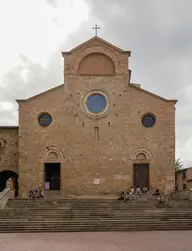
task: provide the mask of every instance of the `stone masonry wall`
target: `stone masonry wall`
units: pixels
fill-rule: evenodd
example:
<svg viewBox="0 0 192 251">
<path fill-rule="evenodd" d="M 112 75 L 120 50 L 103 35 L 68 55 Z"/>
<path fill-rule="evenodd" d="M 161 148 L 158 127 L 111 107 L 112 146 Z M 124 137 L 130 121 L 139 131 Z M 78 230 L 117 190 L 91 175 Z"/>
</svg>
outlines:
<svg viewBox="0 0 192 251">
<path fill-rule="evenodd" d="M 6 170 L 8 170 L 16 172 L 18 175 L 18 128 L 16 127 L 0 127 L 0 141 L 4 142 L 5 144 L 5 148 L 2 150 L 0 150 L 1 151 L 0 156 L 0 172 Z"/>
<path fill-rule="evenodd" d="M 108 116 L 97 121 L 89 118 L 81 112 L 79 103 L 81 95 L 74 92 L 70 100 L 66 101 L 64 94 L 64 88 L 61 87 L 40 98 L 40 97 L 21 105 L 20 125 L 19 132 L 20 160 L 19 164 L 20 182 L 26 186 L 30 186 L 43 183 L 44 177 L 44 173 L 43 162 L 45 158 L 44 153 L 47 146 L 55 149 L 60 153 L 62 165 L 61 164 L 62 174 L 61 181 L 63 189 L 68 193 L 78 193 L 115 192 L 126 188 L 132 184 L 132 179 L 133 173 L 132 169 L 134 152 L 140 149 L 149 152 L 150 162 L 150 181 L 151 187 L 161 187 L 163 190 L 174 178 L 175 141 L 174 130 L 174 111 L 173 104 L 168 103 L 141 92 L 134 88 L 129 87 L 127 92 L 120 91 L 120 88 L 112 89 L 110 93 L 112 97 L 112 109 Z M 141 116 L 148 111 L 153 112 L 157 118 L 157 122 L 154 128 L 144 128 L 141 124 Z M 38 114 L 44 111 L 49 112 L 53 117 L 53 122 L 49 127 L 43 128 L 37 123 Z M 94 126 L 99 126 L 100 131 L 99 142 L 94 141 Z M 93 185 L 93 178 L 101 178 L 101 185 Z M 137 95 L 137 99 L 133 98 Z"/>
<path fill-rule="evenodd" d="M 96 44 L 81 48 L 69 55 L 65 55 L 65 85 L 60 86 L 40 95 L 28 100 L 19 102 L 19 170 L 20 178 L 19 178 L 21 193 L 27 192 L 30 188 L 44 183 L 44 162 L 61 162 L 61 187 L 64 192 L 68 194 L 90 194 L 115 193 L 128 188 L 133 184 L 133 165 L 136 161 L 135 159 L 136 153 L 144 152 L 147 157 L 147 161 L 150 166 L 150 188 L 153 189 L 157 187 L 167 192 L 174 189 L 175 169 L 174 171 L 175 155 L 175 103 L 162 99 L 128 83 L 129 76 L 127 55 L 106 46 Z M 79 76 L 77 73 L 78 66 L 82 58 L 88 54 L 95 51 L 101 53 L 105 53 L 113 59 L 116 69 L 116 76 Z M 111 101 L 110 112 L 104 117 L 98 120 L 91 118 L 82 111 L 81 100 L 86 90 L 96 88 L 104 89 L 107 93 Z M 149 112 L 155 114 L 157 120 L 154 128 L 146 128 L 142 126 L 141 121 L 142 115 Z M 43 112 L 47 112 L 52 115 L 53 121 L 49 127 L 43 128 L 38 123 L 38 115 Z M 49 152 L 57 152 L 59 158 L 56 160 L 47 159 Z M 99 141 L 94 140 L 94 127 L 99 127 Z M 100 184 L 93 184 L 93 180 L 97 178 L 100 179 Z"/>
</svg>

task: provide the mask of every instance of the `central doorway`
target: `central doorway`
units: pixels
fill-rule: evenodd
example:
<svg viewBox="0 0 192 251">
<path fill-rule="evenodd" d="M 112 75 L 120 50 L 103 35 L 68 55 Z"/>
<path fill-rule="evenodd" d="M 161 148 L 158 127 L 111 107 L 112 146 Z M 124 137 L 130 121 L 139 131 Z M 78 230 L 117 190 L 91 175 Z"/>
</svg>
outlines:
<svg viewBox="0 0 192 251">
<path fill-rule="evenodd" d="M 49 184 L 49 190 L 60 190 L 60 163 L 45 163 L 45 182 L 48 182 Z"/>
<path fill-rule="evenodd" d="M 145 186 L 148 190 L 149 188 L 149 164 L 145 164 L 141 163 L 143 164 L 134 164 L 134 186 L 139 186 L 140 188 L 144 188 Z"/>
</svg>

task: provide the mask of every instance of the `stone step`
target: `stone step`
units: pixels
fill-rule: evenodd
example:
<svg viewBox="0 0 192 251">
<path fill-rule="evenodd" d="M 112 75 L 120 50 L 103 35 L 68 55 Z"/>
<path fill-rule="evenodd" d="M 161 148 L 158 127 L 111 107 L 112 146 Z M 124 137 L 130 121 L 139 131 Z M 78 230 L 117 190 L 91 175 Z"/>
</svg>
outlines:
<svg viewBox="0 0 192 251">
<path fill-rule="evenodd" d="M 135 217 L 144 216 L 153 216 L 153 217 L 157 215 L 159 216 L 162 215 L 172 215 L 183 216 L 192 215 L 192 212 L 185 212 L 181 213 L 175 212 L 161 212 L 157 213 L 145 212 L 137 211 L 139 212 L 132 212 L 131 210 L 129 211 L 119 211 L 113 212 L 115 211 L 108 212 L 102 211 L 104 212 L 96 212 L 92 211 L 88 212 L 72 212 L 74 211 L 68 212 L 57 212 L 59 213 L 51 212 L 30 212 L 32 213 L 27 212 L 23 213 L 15 212 L 10 212 L 0 213 L 0 216 L 4 216 L 8 215 L 9 216 L 14 215 L 18 216 L 19 215 L 28 216 L 39 215 L 44 216 L 42 215 L 60 216 L 80 215 L 82 216 L 91 215 L 112 215 L 116 216 L 118 215 L 127 216 L 125 215 L 132 216 L 137 216 Z"/>
<path fill-rule="evenodd" d="M 9 201 L 8 200 L 7 205 L 13 206 L 11 205 L 18 206 L 34 205 L 36 206 L 43 205 L 47 206 L 48 205 L 59 205 L 66 204 L 64 205 L 82 206 L 99 206 L 97 205 L 104 206 L 108 206 L 106 205 L 112 206 L 116 206 L 124 204 L 134 205 L 138 206 L 143 205 L 153 205 L 157 204 L 157 201 L 145 202 L 128 201 L 124 202 L 125 201 L 111 202 L 93 202 L 81 202 L 83 203 L 77 202 L 79 203 L 75 202 L 55 201 L 46 201 L 42 200 L 40 201 L 34 200 L 32 200 L 28 202 L 23 201 L 19 202 L 14 201 L 14 202 Z M 191 206 L 192 208 L 192 202 L 189 201 L 185 202 L 170 201 L 169 203 L 171 204 L 178 205 L 182 205 Z"/>
<path fill-rule="evenodd" d="M 5 209 L 0 209 L 0 232 L 44 232 L 89 231 L 116 231 L 161 230 L 192 229 L 192 204 L 185 201 L 182 205 L 175 204 L 174 207 L 166 207 L 158 205 L 155 200 L 141 201 L 135 201 L 122 202 L 115 200 L 109 200 L 83 199 L 79 200 L 75 199 L 44 199 L 46 198 L 34 200 L 30 199 L 19 199 L 9 200 Z"/>
<path fill-rule="evenodd" d="M 27 211 L 30 213 L 34 213 L 34 211 L 39 212 L 53 212 L 57 213 L 62 212 L 81 212 L 81 213 L 88 212 L 99 212 L 97 211 L 104 212 L 112 212 L 110 211 L 116 212 L 120 211 L 123 212 L 127 212 L 125 211 L 132 212 L 141 212 L 154 211 L 160 209 L 166 209 L 164 208 L 142 208 L 138 209 L 132 208 L 126 208 L 124 209 L 120 208 L 112 209 L 108 208 L 102 209 L 77 209 L 79 208 L 75 209 L 71 208 L 67 209 L 62 209 L 55 208 L 55 211 L 54 208 L 53 208 L 49 210 L 47 209 L 43 209 L 31 208 Z M 19 210 L 16 210 L 14 211 L 14 208 L 10 208 L 6 210 L 11 210 L 10 212 L 19 212 Z M 189 211 L 191 212 L 192 210 L 190 209 L 185 208 L 187 209 L 182 208 L 183 210 L 188 212 Z M 20 213 L 23 212 L 27 212 L 22 209 L 20 209 Z M 1 211 L 0 209 L 0 213 L 1 215 Z"/>
<path fill-rule="evenodd" d="M 112 217 L 102 216 L 104 217 L 98 216 L 93 217 L 87 216 L 89 217 L 82 217 L 78 216 L 76 217 L 54 217 L 50 218 L 53 220 L 60 221 L 62 220 L 67 221 L 78 220 L 76 221 L 85 220 L 91 220 L 89 221 L 96 220 L 116 220 L 120 221 L 128 218 L 124 217 Z M 29 218 L 21 217 L 16 217 L 2 218 L 1 217 L 0 222 L 5 221 L 14 221 L 12 220 L 20 221 L 24 220 L 25 221 L 29 221 L 29 222 L 34 220 L 35 221 L 40 220 L 49 221 L 50 217 L 45 217 L 39 216 L 41 217 L 35 216 L 37 217 L 27 217 Z M 185 219 L 189 221 L 192 219 L 192 217 L 180 217 L 176 218 L 176 216 L 174 217 L 166 216 L 162 216 L 160 217 L 153 217 L 153 220 L 162 220 L 160 221 L 166 220 L 164 221 L 169 220 L 178 219 L 178 221 L 181 220 L 185 220 Z M 129 220 L 135 221 L 140 220 L 138 221 L 147 220 L 148 222 L 149 218 L 148 216 L 146 217 L 138 217 L 140 218 L 134 217 L 130 217 Z"/>
<path fill-rule="evenodd" d="M 102 217 L 98 216 L 92 217 L 82 217 L 79 216 L 75 217 L 52 217 L 51 219 L 59 222 L 60 221 L 71 221 L 78 220 L 76 221 L 88 220 L 92 221 L 97 220 L 103 220 L 101 221 L 108 220 L 116 220 L 118 221 L 125 220 L 125 217 Z M 24 221 L 28 222 L 42 220 L 46 221 L 50 221 L 50 217 L 45 217 L 39 216 L 41 217 L 35 216 L 37 217 L 27 217 L 29 218 L 21 217 L 14 217 L 4 218 L 0 219 L 0 222 L 11 221 L 19 221 L 17 222 Z M 173 220 L 177 219 L 179 221 L 183 221 L 187 220 L 189 223 L 192 219 L 192 217 L 178 217 L 162 216 L 160 217 L 153 217 L 153 220 L 156 221 L 160 220 L 161 221 Z M 130 217 L 129 220 L 134 221 L 141 221 L 145 220 L 148 221 L 150 220 L 148 216 L 146 217 L 138 217 L 140 218 L 134 217 Z"/>
<path fill-rule="evenodd" d="M 2 213 L 0 209 L 0 216 L 7 215 L 25 215 L 25 216 L 37 214 L 40 215 L 72 215 L 70 214 L 77 215 L 120 215 L 133 215 L 137 216 L 142 215 L 147 215 L 151 216 L 160 215 L 184 215 L 182 216 L 188 215 L 192 215 L 192 211 L 187 211 L 187 210 L 183 212 L 181 211 L 151 211 L 153 210 L 148 211 L 136 210 L 137 211 L 127 210 L 107 210 L 99 211 L 101 210 L 96 211 L 92 210 L 88 211 L 75 211 L 71 210 L 67 211 L 63 210 L 59 211 L 34 211 L 20 211 L 22 212 L 12 210 L 10 211 L 3 211 Z"/>
<path fill-rule="evenodd" d="M 159 229 L 165 227 L 180 227 L 190 229 L 192 229 L 192 223 L 189 224 L 186 222 L 178 225 L 178 222 L 174 221 L 176 222 L 149 222 L 151 223 L 145 222 L 141 222 L 137 224 L 133 222 L 127 223 L 119 223 L 119 224 L 112 222 L 114 223 L 87 223 L 83 222 L 70 224 L 65 224 L 49 223 L 45 223 L 23 224 L 21 223 L 16 226 L 13 224 L 5 225 L 1 224 L 0 226 L 0 230 L 12 228 L 17 229 L 22 229 L 26 228 L 31 229 L 42 229 L 46 228 L 63 229 L 69 229 L 74 228 L 78 229 L 81 226 L 88 228 L 100 227 L 101 229 L 104 228 L 108 227 L 109 228 L 113 228 L 113 229 L 118 227 L 123 229 L 124 228 L 130 228 L 135 227 L 133 228 L 140 230 L 138 229 L 142 226 L 149 227 L 159 227 Z"/>
<path fill-rule="evenodd" d="M 45 205 L 62 204 L 79 205 L 79 206 L 88 205 L 94 206 L 99 205 L 103 206 L 108 205 L 112 206 L 113 205 L 117 205 L 126 203 L 123 201 L 113 202 L 81 202 L 83 203 L 78 202 L 74 202 L 58 201 L 46 201 L 42 200 L 40 201 L 34 200 L 32 200 L 27 202 L 23 201 L 19 202 L 13 201 L 15 202 L 8 201 L 7 204 L 14 205 L 40 205 L 44 204 Z M 156 201 L 148 202 L 137 202 L 127 201 L 125 202 L 130 204 L 141 205 L 150 205 L 156 203 Z M 192 203 L 187 203 L 190 204 Z"/>
<path fill-rule="evenodd" d="M 37 228 L 41 227 L 42 228 L 47 226 L 55 228 L 63 228 L 77 227 L 80 225 L 88 226 L 92 226 L 92 227 L 96 226 L 107 227 L 105 226 L 111 227 L 115 227 L 119 226 L 124 227 L 135 226 L 135 228 L 137 228 L 142 225 L 143 226 L 165 226 L 163 225 L 172 226 L 179 226 L 177 221 L 172 222 L 166 221 L 168 222 L 156 222 L 156 221 L 148 223 L 149 222 L 140 222 L 136 224 L 134 223 L 136 222 L 122 223 L 114 223 L 116 222 L 106 223 L 102 222 L 102 223 L 97 222 L 93 223 L 91 222 L 87 223 L 82 221 L 83 222 L 76 223 L 78 222 L 69 224 L 67 221 L 67 223 L 57 224 L 57 222 L 53 223 L 54 222 L 46 223 L 40 222 L 39 224 L 36 222 L 33 223 L 35 224 L 31 224 L 21 223 L 16 226 L 13 224 L 9 224 L 9 227 L 18 228 L 26 227 L 27 228 Z M 190 222 L 189 224 L 186 222 L 183 223 L 179 225 L 182 226 L 187 226 L 192 228 L 192 223 Z M 5 227 L 7 228 L 8 226 L 8 224 L 1 224 L 0 226 L 0 230 L 1 229 Z"/>
<path fill-rule="evenodd" d="M 181 212 L 183 211 L 188 212 L 192 212 L 192 209 L 190 208 L 174 208 L 162 207 L 156 208 L 158 207 L 140 208 L 116 208 L 94 208 L 84 209 L 74 208 L 76 209 L 70 208 L 54 208 L 50 207 L 52 208 L 27 208 L 27 210 L 26 210 L 23 208 L 19 209 L 11 208 L 6 208 L 4 209 L 8 211 L 7 212 L 24 213 L 26 212 L 33 213 L 35 212 L 33 211 L 40 212 L 53 212 L 58 213 L 63 212 L 67 213 L 68 212 L 78 212 L 82 213 L 87 212 L 120 212 L 118 211 L 125 212 L 137 212 L 135 213 L 144 212 Z M 5 212 L 0 209 L 0 215 L 1 213 L 1 212 Z"/>
<path fill-rule="evenodd" d="M 4 214 L 0 216 L 0 218 L 11 217 L 26 217 L 24 218 L 31 217 L 57 217 L 55 218 L 64 217 L 122 217 L 130 217 L 134 218 L 149 217 L 163 217 L 161 216 L 172 217 L 176 216 L 179 217 L 192 217 L 191 213 L 185 214 L 162 214 L 152 214 L 154 215 L 148 214 L 139 214 L 123 213 L 125 214 L 119 213 L 108 213 L 110 214 L 104 213 L 91 213 L 87 214 L 75 213 L 67 214 L 63 213 L 63 214 L 56 215 L 58 214 L 29 214 L 31 215 L 24 214 L 26 215 L 18 214 Z"/>
<path fill-rule="evenodd" d="M 22 208 L 27 207 L 31 208 L 33 207 L 38 208 L 38 207 L 42 208 L 42 207 L 46 208 L 51 207 L 60 207 L 77 208 L 106 208 L 108 207 L 113 208 L 117 208 L 121 207 L 123 208 L 128 207 L 126 208 L 131 207 L 137 208 L 144 207 L 156 207 L 160 205 L 160 206 L 163 204 L 156 204 L 158 203 L 152 204 L 134 204 L 123 202 L 125 203 L 122 203 L 114 205 L 107 204 L 105 205 L 99 205 L 101 204 L 95 205 L 77 205 L 64 203 L 62 204 L 48 204 L 50 205 L 45 204 L 41 204 L 35 205 L 37 204 L 24 205 L 26 204 L 20 205 L 13 205 L 7 204 L 5 208 Z M 188 205 L 178 205 L 181 207 L 188 207 L 192 209 L 192 206 Z M 172 204 L 171 205 L 172 207 Z"/>
<path fill-rule="evenodd" d="M 45 211 L 49 209 L 58 210 L 78 210 L 82 211 L 97 210 L 109 210 L 107 209 L 114 210 L 147 210 L 166 209 L 178 209 L 178 211 L 181 207 L 184 210 L 192 210 L 192 207 L 188 207 L 182 206 L 184 207 L 170 206 L 159 205 L 155 206 L 142 206 L 138 207 L 134 206 L 129 206 L 129 205 L 127 206 L 108 207 L 110 206 L 102 207 L 74 207 L 54 206 L 44 207 L 42 206 L 38 207 L 32 206 L 16 207 L 5 207 L 5 209 L 15 209 L 22 210 L 25 208 L 27 208 L 32 211 L 37 210 L 45 210 Z"/>
<path fill-rule="evenodd" d="M 51 219 L 31 219 L 10 219 L 0 220 L 0 225 L 6 225 L 9 223 L 10 225 L 14 225 L 15 223 L 22 224 L 34 225 L 41 224 L 59 224 L 57 225 L 63 224 L 67 225 L 84 223 L 87 224 L 89 223 L 94 224 L 94 223 L 99 224 L 99 223 L 104 224 L 112 223 L 119 224 L 137 224 L 144 223 L 149 224 L 154 222 L 157 223 L 164 223 L 168 222 L 171 223 L 175 222 L 176 223 L 180 223 L 184 224 L 185 223 L 192 224 L 192 218 L 188 219 L 180 218 L 175 218 L 157 218 L 151 219 L 147 218 L 139 219 L 117 219 L 97 218 L 90 218 L 84 219 L 86 218 L 78 219 Z"/>
<path fill-rule="evenodd" d="M 118 204 L 124 201 L 115 200 L 111 201 L 110 200 L 106 201 L 100 201 L 96 200 L 92 201 L 91 200 L 87 200 L 79 201 L 81 200 L 76 201 L 70 200 L 59 200 L 52 199 L 54 200 L 39 199 L 21 200 L 16 200 L 18 199 L 12 200 L 14 199 L 9 199 L 9 203 L 15 203 L 19 204 L 30 203 L 55 203 L 53 202 L 62 203 L 68 203 L 73 204 L 71 203 L 78 204 Z M 143 203 L 152 203 L 158 200 L 156 199 L 152 200 L 148 200 L 138 201 L 137 199 L 133 200 L 129 200 L 126 202 L 133 203 L 138 203 L 142 204 Z M 184 204 L 184 203 L 188 204 L 192 204 L 192 202 L 189 200 L 169 200 L 180 204 L 180 203 Z"/>
<path fill-rule="evenodd" d="M 88 225 L 82 224 L 84 225 L 77 225 L 79 226 L 74 225 L 66 228 L 66 227 L 49 226 L 29 227 L 24 226 L 22 227 L 6 227 L 0 228 L 0 232 L 7 233 L 20 233 L 25 232 L 23 233 L 30 232 L 78 232 L 101 231 L 99 232 L 108 231 L 150 231 L 171 230 L 192 230 L 192 226 L 186 225 L 181 226 L 175 225 L 168 225 L 162 224 L 156 225 L 158 224 L 144 225 L 140 224 L 139 226 L 132 225 L 126 226 L 110 226 Z"/>
<path fill-rule="evenodd" d="M 71 198 L 53 197 L 46 197 L 42 198 L 37 198 L 33 199 L 29 198 L 11 198 L 8 200 L 13 201 L 18 201 L 16 202 L 23 201 L 34 201 L 34 200 L 38 201 L 42 200 L 47 201 L 58 201 L 75 202 L 96 202 L 94 203 L 103 202 L 118 202 L 119 200 L 118 201 L 117 197 L 114 199 L 107 198 L 105 199 L 86 198 L 78 198 L 80 199 L 75 198 Z M 156 199 L 158 197 L 149 197 L 143 198 L 145 197 L 138 199 L 140 198 L 133 199 L 131 200 L 144 201 L 148 201 Z"/>
<path fill-rule="evenodd" d="M 45 203 L 39 204 L 32 203 L 30 204 L 18 204 L 20 205 L 14 204 L 7 204 L 6 207 L 15 207 L 19 208 L 26 207 L 46 207 L 51 206 L 56 207 L 66 206 L 76 208 L 74 207 L 83 208 L 103 208 L 108 207 L 112 208 L 121 207 L 129 207 L 127 206 L 133 207 L 137 207 L 135 208 L 142 207 L 149 207 L 158 205 L 156 204 L 131 204 L 127 203 L 115 204 L 112 205 L 108 204 L 103 205 L 99 204 L 95 205 L 81 204 L 83 205 L 77 204 L 58 203 L 52 204 L 43 204 Z M 186 206 L 188 206 L 187 204 Z"/>
<path fill-rule="evenodd" d="M 28 228 L 20 229 L 5 229 L 1 230 L 0 228 L 0 233 L 19 233 L 17 234 L 24 233 L 52 233 L 59 232 L 57 233 L 66 232 L 121 232 L 125 231 L 127 232 L 132 231 L 130 232 L 143 231 L 181 231 L 186 230 L 184 231 L 191 230 L 192 230 L 191 228 L 183 227 L 148 227 L 144 226 L 143 228 L 141 225 L 139 229 L 138 229 L 134 227 L 130 228 L 131 227 L 127 228 L 99 228 L 95 227 L 95 228 L 92 227 L 90 228 L 82 226 L 83 227 L 78 228 L 64 229 L 42 228 L 44 229 L 38 228 L 40 229 L 26 229 Z"/>
<path fill-rule="evenodd" d="M 14 199 L 16 200 L 10 199 L 7 201 L 10 203 L 19 204 L 23 204 L 40 203 L 48 203 L 46 204 L 53 203 L 61 203 L 78 204 L 90 204 L 94 205 L 99 204 L 119 204 L 125 201 L 120 201 L 116 200 L 112 201 L 113 200 L 104 201 L 92 200 L 94 201 L 89 200 L 85 200 L 81 201 L 82 200 L 77 201 L 69 200 L 55 200 L 37 199 L 24 200 L 20 200 Z M 155 202 L 157 200 L 144 201 L 130 200 L 126 202 L 132 203 L 147 204 Z M 187 203 L 186 201 L 185 203 Z"/>
<path fill-rule="evenodd" d="M 162 217 L 160 216 L 173 217 L 175 216 L 180 217 L 192 217 L 191 214 L 192 213 L 184 214 L 170 214 L 162 214 L 164 213 L 158 214 L 141 214 L 137 214 L 125 213 L 123 214 L 119 212 L 119 213 L 98 213 L 92 213 L 86 214 L 76 213 L 64 214 L 66 213 L 60 214 L 42 214 L 44 213 L 38 214 L 29 214 L 31 215 L 23 214 L 4 214 L 0 215 L 0 218 L 11 217 L 26 217 L 24 218 L 31 217 L 57 217 L 55 218 L 64 217 L 103 217 L 121 217 L 119 216 L 126 217 L 138 218 L 143 217 Z"/>
<path fill-rule="evenodd" d="M 127 201 L 127 202 L 122 201 L 117 203 L 116 202 L 112 203 L 76 203 L 62 202 L 54 201 L 56 202 L 51 201 L 53 202 L 47 202 L 43 201 L 39 202 L 33 201 L 27 203 L 27 202 L 20 203 L 16 202 L 9 202 L 8 200 L 7 205 L 18 205 L 16 206 L 23 205 L 52 205 L 56 204 L 57 205 L 64 204 L 78 206 L 76 205 L 81 206 L 85 206 L 83 205 L 90 206 L 96 206 L 98 205 L 103 206 L 110 205 L 110 206 L 128 203 L 130 204 L 137 205 L 151 205 L 156 203 L 156 201 L 152 202 L 143 203 L 139 202 L 141 203 L 131 202 Z"/>
<path fill-rule="evenodd" d="M 112 207 L 108 206 L 102 207 L 97 206 L 97 207 L 92 206 L 88 207 L 74 207 L 70 205 L 60 205 L 38 206 L 30 206 L 16 207 L 18 206 L 12 207 L 5 207 L 4 209 L 10 210 L 11 209 L 15 209 L 22 210 L 26 208 L 27 209 L 35 209 L 42 210 L 55 209 L 53 210 L 60 209 L 69 209 L 78 210 L 76 209 L 82 210 L 86 209 L 87 210 L 93 210 L 93 209 L 97 210 L 101 209 L 102 210 L 110 209 L 115 210 L 120 209 L 125 210 L 130 208 L 137 209 L 144 209 L 149 210 L 151 207 L 153 210 L 158 209 L 167 209 L 174 210 L 174 209 L 178 210 L 183 209 L 192 210 L 192 207 L 187 207 L 183 206 L 177 207 L 171 207 L 162 205 L 161 204 L 159 208 L 159 205 L 147 206 L 138 206 L 130 205 L 125 203 L 124 205 L 119 205 Z"/>
<path fill-rule="evenodd" d="M 14 205 L 18 206 L 27 205 L 37 205 L 35 206 L 42 205 L 55 205 L 53 204 L 60 205 L 65 204 L 65 205 L 82 206 L 99 206 L 97 205 L 104 206 L 108 205 L 112 206 L 116 206 L 120 204 L 124 204 L 137 205 L 152 205 L 156 204 L 156 201 L 155 201 L 152 203 L 144 203 L 128 202 L 130 201 L 124 202 L 124 201 L 117 203 L 81 203 L 83 204 L 79 203 L 75 203 L 61 202 L 47 202 L 41 201 L 43 202 L 39 202 L 31 201 L 33 202 L 26 203 L 22 203 L 8 202 L 7 205 Z M 192 204 L 189 203 L 189 205 L 192 205 Z"/>
<path fill-rule="evenodd" d="M 136 205 L 124 203 L 125 204 L 117 205 L 112 205 L 114 206 L 106 205 L 103 206 L 99 205 L 95 206 L 91 205 L 90 206 L 84 205 L 79 206 L 79 205 L 60 204 L 50 205 L 19 205 L 21 206 L 13 205 L 8 205 L 4 208 L 20 208 L 20 209 L 25 207 L 30 208 L 46 208 L 51 207 L 55 208 L 58 207 L 63 208 L 61 207 L 70 208 L 78 208 L 83 209 L 102 208 L 113 208 L 111 209 L 120 208 L 147 208 L 163 206 L 163 205 L 158 204 L 146 205 Z M 191 206 L 184 205 L 181 207 L 186 208 L 192 208 Z M 172 205 L 168 205 L 168 207 L 172 208 L 173 207 Z"/>
<path fill-rule="evenodd" d="M 101 212 L 101 213 L 105 212 L 109 213 L 114 212 L 122 212 L 122 213 L 126 212 L 133 213 L 135 212 L 136 214 L 141 213 L 155 213 L 164 212 L 164 213 L 168 212 L 183 213 L 188 212 L 192 212 L 192 209 L 190 208 L 178 208 L 180 209 L 174 208 L 164 208 L 166 207 L 160 208 L 142 208 L 135 210 L 134 210 L 131 208 L 119 208 L 121 207 L 113 209 L 111 208 L 106 208 L 102 209 L 98 208 L 99 209 L 94 208 L 90 209 L 81 209 L 75 208 L 77 209 L 69 208 L 37 208 L 36 207 L 35 212 L 44 213 L 42 212 L 48 213 L 49 212 L 60 213 L 64 212 L 65 213 L 69 213 L 74 212 L 74 213 L 78 212 L 82 213 L 97 212 Z M 34 213 L 34 208 L 24 208 L 20 209 L 14 208 L 6 208 L 0 210 L 0 214 L 5 212 L 9 213 Z"/>
</svg>

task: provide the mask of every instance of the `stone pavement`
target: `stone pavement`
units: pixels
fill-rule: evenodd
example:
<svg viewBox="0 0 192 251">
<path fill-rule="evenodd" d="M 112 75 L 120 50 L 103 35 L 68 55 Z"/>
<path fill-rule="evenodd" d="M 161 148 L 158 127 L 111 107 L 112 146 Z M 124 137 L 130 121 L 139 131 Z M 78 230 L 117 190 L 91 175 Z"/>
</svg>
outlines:
<svg viewBox="0 0 192 251">
<path fill-rule="evenodd" d="M 107 250 L 114 251 L 192 251 L 192 231 L 162 231 L 160 232 L 108 232 L 100 233 L 96 232 L 82 233 L 50 233 L 46 234 L 42 233 L 38 234 L 0 234 L 0 250 L 5 251 L 59 251 L 63 250 L 70 251 L 109 251 Z"/>
</svg>

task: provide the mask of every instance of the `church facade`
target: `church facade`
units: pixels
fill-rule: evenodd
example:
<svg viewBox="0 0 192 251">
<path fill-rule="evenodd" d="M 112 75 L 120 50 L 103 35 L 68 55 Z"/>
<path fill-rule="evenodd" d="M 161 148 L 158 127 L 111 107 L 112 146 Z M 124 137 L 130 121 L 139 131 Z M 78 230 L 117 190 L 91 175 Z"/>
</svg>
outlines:
<svg viewBox="0 0 192 251">
<path fill-rule="evenodd" d="M 166 192 L 174 190 L 175 186 L 175 105 L 177 101 L 165 99 L 143 89 L 138 85 L 130 82 L 131 72 L 129 64 L 130 51 L 124 51 L 96 36 L 68 52 L 62 52 L 64 59 L 64 84 L 56 87 L 33 97 L 23 100 L 17 100 L 19 107 L 19 127 L 0 127 L 0 139 L 1 145 L 0 152 L 0 174 L 7 170 L 12 171 L 18 175 L 19 191 L 22 195 L 41 184 L 47 190 L 60 190 L 63 194 L 84 195 L 90 195 L 113 194 L 125 190 L 134 185 L 151 189 L 158 188 Z"/>
</svg>

